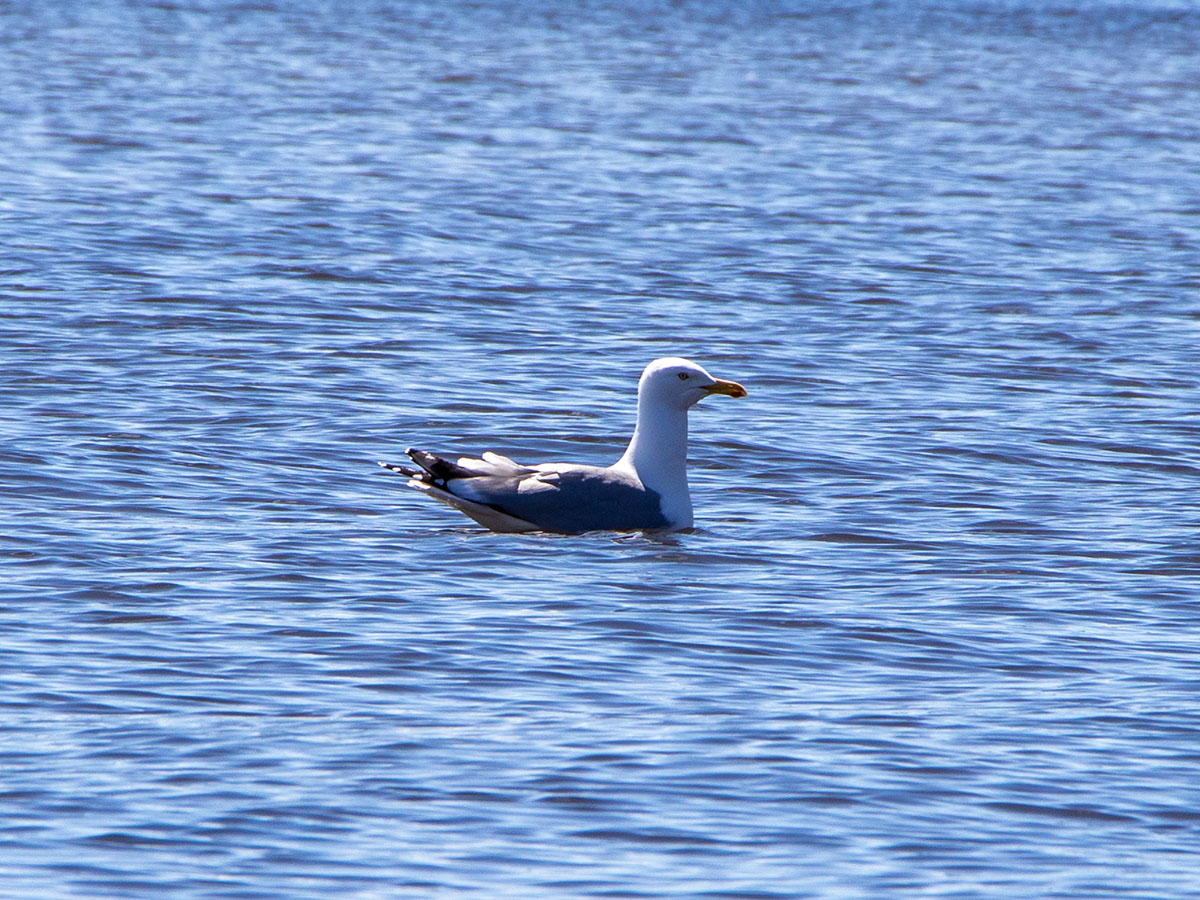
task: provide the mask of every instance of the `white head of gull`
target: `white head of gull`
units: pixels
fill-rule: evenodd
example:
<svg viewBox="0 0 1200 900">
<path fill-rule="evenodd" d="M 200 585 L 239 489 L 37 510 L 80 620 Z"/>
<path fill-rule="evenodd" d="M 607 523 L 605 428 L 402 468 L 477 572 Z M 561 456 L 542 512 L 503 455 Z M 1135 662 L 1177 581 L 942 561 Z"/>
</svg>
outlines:
<svg viewBox="0 0 1200 900">
<path fill-rule="evenodd" d="M 607 467 L 562 463 L 523 465 L 488 451 L 478 459 L 463 457 L 454 461 L 411 447 L 406 453 L 419 468 L 383 463 L 384 468 L 408 476 L 407 485 L 450 505 L 491 530 L 503 532 L 543 531 L 570 534 L 601 530 L 675 531 L 693 526 L 692 507 L 687 480 L 687 411 L 712 393 L 744 398 L 746 391 L 739 383 L 714 378 L 697 364 L 677 356 L 653 360 L 644 370 L 638 384 L 637 424 L 626 451 L 616 463 Z"/>
</svg>

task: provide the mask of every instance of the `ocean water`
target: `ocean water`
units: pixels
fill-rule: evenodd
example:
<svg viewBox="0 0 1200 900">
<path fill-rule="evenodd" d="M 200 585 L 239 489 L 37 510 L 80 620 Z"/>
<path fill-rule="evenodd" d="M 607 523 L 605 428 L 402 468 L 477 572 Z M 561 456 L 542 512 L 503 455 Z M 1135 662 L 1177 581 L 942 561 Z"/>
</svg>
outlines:
<svg viewBox="0 0 1200 900">
<path fill-rule="evenodd" d="M 1197 896 L 1200 861 L 1200 10 L 1191 2 L 934 2 L 396 2 L 0 2 L 0 885 L 2 898 L 882 898 L 1171 898 Z M 680 535 L 495 536 L 376 468 L 408 447 L 608 464 L 625 446 L 641 366 L 660 355 L 684 355 L 749 388 L 747 399 L 712 398 L 692 412 L 691 477 L 697 529 Z"/>
</svg>

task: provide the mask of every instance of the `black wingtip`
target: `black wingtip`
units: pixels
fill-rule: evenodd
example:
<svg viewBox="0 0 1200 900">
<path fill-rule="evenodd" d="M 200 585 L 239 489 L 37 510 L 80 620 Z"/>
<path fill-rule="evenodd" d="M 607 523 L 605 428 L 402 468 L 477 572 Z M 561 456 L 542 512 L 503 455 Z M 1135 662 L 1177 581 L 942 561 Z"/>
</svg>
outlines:
<svg viewBox="0 0 1200 900">
<path fill-rule="evenodd" d="M 432 453 L 414 448 L 409 448 L 408 454 L 412 460 L 437 482 L 444 484 L 453 479 L 476 477 L 479 473 L 460 466 L 456 463 Z"/>
</svg>

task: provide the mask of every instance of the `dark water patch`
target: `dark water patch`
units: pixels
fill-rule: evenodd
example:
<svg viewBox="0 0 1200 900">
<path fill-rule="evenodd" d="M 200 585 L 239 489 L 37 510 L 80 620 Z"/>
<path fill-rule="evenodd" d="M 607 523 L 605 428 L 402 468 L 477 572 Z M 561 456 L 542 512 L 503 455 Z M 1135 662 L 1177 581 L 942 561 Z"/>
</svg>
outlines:
<svg viewBox="0 0 1200 900">
<path fill-rule="evenodd" d="M 1087 807 L 1053 807 L 1016 803 L 986 803 L 985 807 L 1001 812 L 1019 816 L 1041 816 L 1071 820 L 1104 823 L 1135 823 L 1140 821 L 1134 817 Z"/>
<path fill-rule="evenodd" d="M 914 550 L 929 550 L 936 549 L 934 545 L 908 541 L 875 534 L 855 532 L 831 532 L 804 536 L 805 540 L 822 543 L 875 546 Z"/>
<path fill-rule="evenodd" d="M 75 617 L 78 621 L 91 622 L 103 625 L 136 625 L 172 624 L 185 623 L 187 619 L 179 616 L 164 614 L 132 613 L 104 610 L 94 610 L 80 614 Z"/>
</svg>

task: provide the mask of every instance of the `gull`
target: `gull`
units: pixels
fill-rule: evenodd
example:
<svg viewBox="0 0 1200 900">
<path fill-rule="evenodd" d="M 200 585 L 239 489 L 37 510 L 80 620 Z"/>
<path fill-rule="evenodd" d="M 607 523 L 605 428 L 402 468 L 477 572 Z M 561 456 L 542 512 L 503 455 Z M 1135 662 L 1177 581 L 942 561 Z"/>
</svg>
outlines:
<svg viewBox="0 0 1200 900">
<path fill-rule="evenodd" d="M 593 531 L 676 531 L 693 527 L 693 513 L 686 473 L 688 409 L 713 393 L 738 398 L 748 393 L 738 382 L 714 378 L 699 364 L 677 357 L 655 359 L 645 367 L 638 384 L 636 426 L 627 448 L 618 461 L 607 467 L 566 463 L 521 464 L 489 450 L 477 458 L 463 457 L 453 460 L 413 447 L 405 451 L 416 467 L 380 462 L 385 469 L 408 477 L 407 485 L 451 506 L 492 531 L 508 533 L 541 532 L 576 534 Z"/>
</svg>

